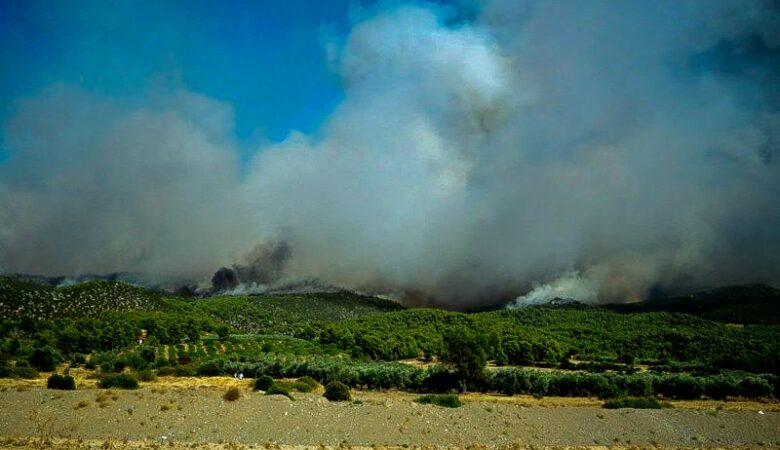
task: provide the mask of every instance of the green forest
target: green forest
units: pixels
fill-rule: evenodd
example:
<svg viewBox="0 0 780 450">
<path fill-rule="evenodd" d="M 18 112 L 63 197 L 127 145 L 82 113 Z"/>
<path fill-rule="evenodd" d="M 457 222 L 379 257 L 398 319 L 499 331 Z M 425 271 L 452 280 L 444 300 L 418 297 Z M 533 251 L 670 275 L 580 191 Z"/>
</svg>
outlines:
<svg viewBox="0 0 780 450">
<path fill-rule="evenodd" d="M 397 389 L 426 393 L 477 391 L 544 396 L 581 396 L 605 398 L 654 396 L 680 399 L 771 398 L 780 394 L 780 335 L 778 290 L 765 286 L 747 286 L 716 290 L 692 298 L 613 306 L 588 306 L 577 303 L 468 313 L 404 307 L 388 300 L 349 293 L 297 294 L 195 298 L 148 290 L 119 282 L 97 281 L 66 287 L 45 286 L 4 277 L 0 281 L 0 377 L 33 378 L 62 366 L 88 368 L 103 376 L 125 372 L 140 379 L 152 376 L 215 376 L 240 372 L 249 377 L 311 377 L 323 384 L 334 380 L 362 389 Z"/>
</svg>

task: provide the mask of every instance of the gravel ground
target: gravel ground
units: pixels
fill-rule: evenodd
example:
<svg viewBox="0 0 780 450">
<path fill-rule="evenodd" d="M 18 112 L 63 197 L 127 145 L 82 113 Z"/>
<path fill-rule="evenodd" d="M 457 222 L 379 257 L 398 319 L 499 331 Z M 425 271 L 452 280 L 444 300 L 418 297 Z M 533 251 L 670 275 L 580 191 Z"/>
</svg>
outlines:
<svg viewBox="0 0 780 450">
<path fill-rule="evenodd" d="M 415 446 L 466 446 L 470 444 L 540 446 L 751 447 L 780 448 L 780 412 L 695 410 L 685 409 L 645 410 L 608 410 L 592 407 L 543 407 L 469 400 L 462 408 L 451 409 L 415 404 L 410 395 L 386 395 L 379 393 L 357 394 L 362 403 L 331 403 L 317 394 L 295 394 L 295 400 L 243 390 L 239 401 L 227 402 L 222 399 L 223 390 L 212 387 L 192 387 L 181 389 L 144 388 L 134 391 L 83 389 L 75 391 L 54 391 L 38 388 L 22 390 L 10 389 L 0 392 L 0 436 L 47 436 L 87 439 L 118 439 L 162 441 L 260 444 L 272 442 L 284 445 Z"/>
</svg>

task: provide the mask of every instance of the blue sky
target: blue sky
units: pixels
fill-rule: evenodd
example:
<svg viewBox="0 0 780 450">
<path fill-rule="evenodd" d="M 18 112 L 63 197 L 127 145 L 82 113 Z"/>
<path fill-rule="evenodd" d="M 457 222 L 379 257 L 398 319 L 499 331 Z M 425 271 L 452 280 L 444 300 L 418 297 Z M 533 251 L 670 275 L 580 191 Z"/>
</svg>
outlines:
<svg viewBox="0 0 780 450">
<path fill-rule="evenodd" d="M 353 0 L 332 0 L 324 2 L 277 0 L 216 2 L 196 1 L 128 1 L 118 0 L 63 2 L 0 0 L 0 121 L 5 121 L 11 113 L 15 99 L 32 95 L 51 83 L 60 82 L 74 83 L 101 94 L 130 101 L 155 87 L 182 87 L 231 104 L 235 111 L 236 135 L 242 144 L 251 146 L 264 140 L 281 141 L 292 129 L 313 132 L 343 96 L 339 78 L 329 67 L 323 44 L 323 35 L 338 36 L 348 32 L 350 13 L 358 4 Z"/>
</svg>

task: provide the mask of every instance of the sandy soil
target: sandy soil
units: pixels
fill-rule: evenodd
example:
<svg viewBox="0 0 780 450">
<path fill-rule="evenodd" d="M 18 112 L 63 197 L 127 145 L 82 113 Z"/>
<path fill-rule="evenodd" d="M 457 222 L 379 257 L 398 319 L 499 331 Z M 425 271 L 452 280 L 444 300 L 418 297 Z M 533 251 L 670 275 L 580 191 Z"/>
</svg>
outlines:
<svg viewBox="0 0 780 450">
<path fill-rule="evenodd" d="M 296 401 L 249 391 L 249 381 L 241 383 L 242 397 L 236 402 L 223 401 L 224 385 L 238 383 L 227 379 L 210 379 L 204 384 L 181 385 L 182 379 L 167 386 L 164 380 L 135 391 L 105 390 L 82 386 L 77 391 L 54 391 L 36 387 L 34 382 L 0 389 L 0 436 L 43 437 L 122 441 L 217 443 L 239 443 L 249 445 L 267 445 L 271 443 L 298 446 L 464 446 L 479 444 L 494 447 L 518 446 L 561 447 L 573 446 L 676 447 L 780 447 L 780 415 L 770 403 L 761 415 L 753 407 L 742 410 L 691 409 L 639 410 L 604 410 L 594 405 L 594 400 L 580 399 L 579 406 L 550 406 L 536 405 L 530 400 L 507 401 L 508 397 L 467 396 L 464 407 L 452 409 L 414 403 L 414 395 L 399 393 L 356 393 L 361 403 L 330 403 L 318 394 L 294 394 Z"/>
</svg>

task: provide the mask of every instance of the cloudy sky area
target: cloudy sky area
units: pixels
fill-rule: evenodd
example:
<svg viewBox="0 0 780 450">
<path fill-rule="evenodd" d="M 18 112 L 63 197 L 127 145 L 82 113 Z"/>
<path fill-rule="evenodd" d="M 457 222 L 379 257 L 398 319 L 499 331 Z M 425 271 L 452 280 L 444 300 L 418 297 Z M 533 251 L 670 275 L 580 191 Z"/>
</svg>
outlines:
<svg viewBox="0 0 780 450">
<path fill-rule="evenodd" d="M 660 290 L 750 282 L 780 283 L 780 161 L 780 2 L 775 0 L 589 1 L 327 2 L 16 2 L 0 0 L 0 271 L 51 274 L 125 271 L 145 273 L 149 280 L 179 279 L 208 280 L 217 267 L 237 264 L 267 266 L 262 249 L 285 241 L 290 256 L 272 271 L 284 280 L 314 278 L 371 292 L 391 293 L 410 302 L 458 307 L 521 296 L 521 301 L 538 301 L 557 296 L 599 301 L 642 299 Z"/>
</svg>

